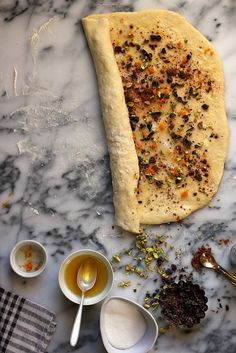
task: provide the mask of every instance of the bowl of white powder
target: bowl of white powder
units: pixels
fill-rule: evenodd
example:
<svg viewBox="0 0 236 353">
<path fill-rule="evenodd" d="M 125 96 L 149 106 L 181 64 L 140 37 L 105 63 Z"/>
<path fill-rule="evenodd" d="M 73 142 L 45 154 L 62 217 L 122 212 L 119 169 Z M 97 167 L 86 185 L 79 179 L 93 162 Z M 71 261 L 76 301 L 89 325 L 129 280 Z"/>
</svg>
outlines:
<svg viewBox="0 0 236 353">
<path fill-rule="evenodd" d="M 102 305 L 100 317 L 100 324 L 102 339 L 105 347 L 108 353 L 147 353 L 154 345 L 158 335 L 158 326 L 153 316 L 145 309 L 142 306 L 131 300 L 121 297 L 114 296 L 107 299 Z"/>
</svg>

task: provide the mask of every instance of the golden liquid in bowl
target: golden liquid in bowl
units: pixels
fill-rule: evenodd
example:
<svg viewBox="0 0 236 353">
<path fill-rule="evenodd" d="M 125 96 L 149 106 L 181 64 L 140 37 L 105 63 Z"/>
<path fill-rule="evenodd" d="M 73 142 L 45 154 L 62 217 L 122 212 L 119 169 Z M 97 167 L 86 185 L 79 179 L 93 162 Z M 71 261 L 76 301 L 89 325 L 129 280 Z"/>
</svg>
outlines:
<svg viewBox="0 0 236 353">
<path fill-rule="evenodd" d="M 92 259 L 94 264 L 97 268 L 97 276 L 96 281 L 93 287 L 85 293 L 85 297 L 92 297 L 97 295 L 103 291 L 106 286 L 108 279 L 108 271 L 106 265 L 99 259 L 94 256 L 85 254 L 87 255 L 80 255 L 73 259 L 68 262 L 65 269 L 64 276 L 65 282 L 68 288 L 76 295 L 81 296 L 82 293 L 77 284 L 77 276 L 80 265 L 85 261 L 90 258 Z"/>
</svg>

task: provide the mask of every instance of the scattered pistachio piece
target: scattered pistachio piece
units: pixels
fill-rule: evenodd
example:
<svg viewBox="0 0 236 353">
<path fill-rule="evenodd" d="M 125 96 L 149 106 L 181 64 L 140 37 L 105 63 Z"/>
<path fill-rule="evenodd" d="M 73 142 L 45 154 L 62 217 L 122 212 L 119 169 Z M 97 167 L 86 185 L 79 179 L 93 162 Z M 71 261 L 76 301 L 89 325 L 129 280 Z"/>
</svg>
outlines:
<svg viewBox="0 0 236 353">
<path fill-rule="evenodd" d="M 117 261 L 115 262 L 120 262 L 121 260 L 119 255 L 118 254 L 114 254 L 116 255 L 113 255 L 113 260 Z"/>
<path fill-rule="evenodd" d="M 125 288 L 131 285 L 131 281 L 122 281 L 118 283 L 118 287 Z"/>
</svg>

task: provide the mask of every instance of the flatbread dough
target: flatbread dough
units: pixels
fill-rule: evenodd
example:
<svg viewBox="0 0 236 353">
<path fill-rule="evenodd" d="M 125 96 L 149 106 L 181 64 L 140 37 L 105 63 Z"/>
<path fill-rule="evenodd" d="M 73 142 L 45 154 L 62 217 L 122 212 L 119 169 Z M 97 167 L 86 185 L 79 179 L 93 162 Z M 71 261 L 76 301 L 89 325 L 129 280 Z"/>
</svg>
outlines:
<svg viewBox="0 0 236 353">
<path fill-rule="evenodd" d="M 113 185 L 113 197 L 117 224 L 128 231 L 139 233 L 140 224 L 158 224 L 180 220 L 207 204 L 217 190 L 223 173 L 224 164 L 227 153 L 228 137 L 228 129 L 224 101 L 224 78 L 220 59 L 211 43 L 182 17 L 176 13 L 164 10 L 150 10 L 130 13 L 114 13 L 89 16 L 83 19 L 83 25 L 94 61 L 97 74 L 101 104 L 109 151 Z"/>
</svg>

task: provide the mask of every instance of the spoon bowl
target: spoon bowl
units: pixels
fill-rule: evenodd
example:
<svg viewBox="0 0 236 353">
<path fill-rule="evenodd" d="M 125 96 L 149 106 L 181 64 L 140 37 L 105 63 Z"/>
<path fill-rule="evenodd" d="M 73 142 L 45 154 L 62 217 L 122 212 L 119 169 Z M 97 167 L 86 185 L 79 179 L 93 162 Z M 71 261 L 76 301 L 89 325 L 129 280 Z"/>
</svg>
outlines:
<svg viewBox="0 0 236 353">
<path fill-rule="evenodd" d="M 97 275 L 97 268 L 92 258 L 88 258 L 84 263 L 82 263 L 79 269 L 77 276 L 77 284 L 80 289 L 82 292 L 86 292 L 87 291 L 93 287 L 96 281 Z"/>
<path fill-rule="evenodd" d="M 210 268 L 221 274 L 226 278 L 235 286 L 236 286 L 236 276 L 226 270 L 221 266 L 217 263 L 213 255 L 208 253 L 202 253 L 200 257 L 200 261 L 203 266 L 207 268 Z"/>
<path fill-rule="evenodd" d="M 208 268 L 217 269 L 218 265 L 215 259 L 212 254 L 206 253 L 202 253 L 200 257 L 200 261 L 203 266 Z"/>
<path fill-rule="evenodd" d="M 95 263 L 91 258 L 87 258 L 85 262 L 82 263 L 78 271 L 77 278 L 77 284 L 81 291 L 82 292 L 81 301 L 76 317 L 74 323 L 71 335 L 70 342 L 70 343 L 72 347 L 76 346 L 79 337 L 82 315 L 83 306 L 85 293 L 87 291 L 93 287 L 96 281 L 97 277 L 97 268 Z"/>
</svg>

